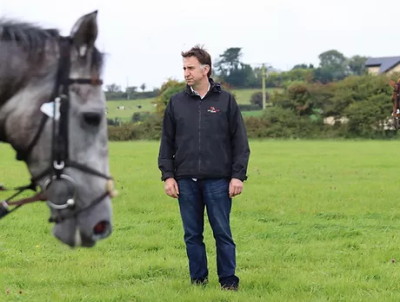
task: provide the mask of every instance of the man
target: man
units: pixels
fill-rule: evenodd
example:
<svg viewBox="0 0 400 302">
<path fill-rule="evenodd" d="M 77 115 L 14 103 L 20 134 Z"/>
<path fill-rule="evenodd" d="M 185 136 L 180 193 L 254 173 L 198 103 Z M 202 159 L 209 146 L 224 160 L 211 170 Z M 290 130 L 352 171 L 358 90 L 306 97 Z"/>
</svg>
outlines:
<svg viewBox="0 0 400 302">
<path fill-rule="evenodd" d="M 241 193 L 243 188 L 243 182 L 246 178 L 247 166 L 250 152 L 246 132 L 240 111 L 234 98 L 211 79 L 211 57 L 203 48 L 196 46 L 186 52 L 182 52 L 184 77 L 187 84 L 186 90 L 172 96 L 165 111 L 160 149 L 158 161 L 166 194 L 171 197 L 178 198 L 184 230 L 184 237 L 189 263 L 189 270 L 192 283 L 204 285 L 208 282 L 208 271 L 205 245 L 203 241 L 204 219 L 204 210 L 206 210 L 216 243 L 218 277 L 222 289 L 237 290 L 239 285 L 239 278 L 235 275 L 236 261 L 235 243 L 232 238 L 229 219 L 231 208 L 231 198 Z"/>
</svg>

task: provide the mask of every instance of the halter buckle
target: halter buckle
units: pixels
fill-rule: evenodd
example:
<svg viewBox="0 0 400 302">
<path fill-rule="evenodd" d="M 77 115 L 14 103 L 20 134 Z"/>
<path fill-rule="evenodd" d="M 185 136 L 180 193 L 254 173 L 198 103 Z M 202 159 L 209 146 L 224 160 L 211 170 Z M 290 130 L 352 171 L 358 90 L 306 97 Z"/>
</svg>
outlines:
<svg viewBox="0 0 400 302">
<path fill-rule="evenodd" d="M 54 169 L 59 170 L 60 170 L 64 169 L 65 165 L 64 161 L 62 161 L 59 163 L 56 161 L 54 161 L 53 164 Z"/>
</svg>

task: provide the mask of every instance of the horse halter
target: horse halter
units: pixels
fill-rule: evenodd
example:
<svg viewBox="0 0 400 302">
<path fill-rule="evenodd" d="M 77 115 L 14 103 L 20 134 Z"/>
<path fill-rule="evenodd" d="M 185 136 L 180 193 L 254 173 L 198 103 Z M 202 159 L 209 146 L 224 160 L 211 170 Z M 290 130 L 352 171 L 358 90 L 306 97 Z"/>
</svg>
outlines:
<svg viewBox="0 0 400 302">
<path fill-rule="evenodd" d="M 400 105 L 400 79 L 394 84 L 392 98 L 394 106 L 394 114 L 398 114 L 400 112 L 398 112 Z"/>
<path fill-rule="evenodd" d="M 58 215 L 49 217 L 49 222 L 53 222 L 58 223 L 62 221 L 76 216 L 80 213 L 91 208 L 102 201 L 106 196 L 115 197 L 115 192 L 113 186 L 112 177 L 104 174 L 92 168 L 74 161 L 70 160 L 68 149 L 69 138 L 68 133 L 68 122 L 70 102 L 69 97 L 69 86 L 75 84 L 102 85 L 102 80 L 98 78 L 70 78 L 70 57 L 72 41 L 70 37 L 60 37 L 59 42 L 59 61 L 55 85 L 52 93 L 51 100 L 54 100 L 53 106 L 52 129 L 52 160 L 49 167 L 31 179 L 31 184 L 24 187 L 17 188 L 18 192 L 0 204 L 0 218 L 1 218 L 25 204 L 37 201 L 44 201 L 46 198 L 43 193 L 39 193 L 32 197 L 12 202 L 11 200 L 17 195 L 28 189 L 36 190 L 37 182 L 47 176 L 49 178 L 45 181 L 44 188 L 46 190 L 53 186 L 63 186 L 68 193 L 68 197 L 64 204 L 59 204 L 46 200 L 49 207 L 58 212 Z M 106 188 L 103 194 L 94 199 L 85 207 L 77 208 L 74 200 L 76 188 L 76 184 L 73 178 L 63 172 L 66 167 L 76 169 L 81 171 L 107 180 Z M 17 150 L 17 160 L 26 160 L 37 143 L 48 119 L 49 115 L 43 114 L 38 130 L 30 143 L 24 151 Z M 60 212 L 65 209 L 72 210 L 62 216 Z M 7 209 L 11 205 L 15 206 L 12 210 Z"/>
</svg>

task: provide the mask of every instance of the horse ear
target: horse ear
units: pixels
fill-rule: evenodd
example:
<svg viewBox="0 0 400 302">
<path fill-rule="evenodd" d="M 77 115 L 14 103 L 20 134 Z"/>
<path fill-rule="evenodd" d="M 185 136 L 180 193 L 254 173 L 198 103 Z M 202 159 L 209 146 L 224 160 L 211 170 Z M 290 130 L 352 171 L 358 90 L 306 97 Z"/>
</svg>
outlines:
<svg viewBox="0 0 400 302">
<path fill-rule="evenodd" d="M 97 17 L 97 11 L 93 12 L 85 15 L 78 19 L 72 29 L 70 35 L 72 39 L 74 45 L 78 48 L 80 56 L 84 56 L 89 48 L 93 47 L 98 34 Z"/>
</svg>

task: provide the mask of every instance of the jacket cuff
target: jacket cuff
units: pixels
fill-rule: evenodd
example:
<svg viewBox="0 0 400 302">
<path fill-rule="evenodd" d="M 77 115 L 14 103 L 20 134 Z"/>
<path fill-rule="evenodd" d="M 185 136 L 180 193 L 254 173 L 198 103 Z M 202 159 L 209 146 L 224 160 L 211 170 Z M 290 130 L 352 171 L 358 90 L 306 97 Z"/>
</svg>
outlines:
<svg viewBox="0 0 400 302">
<path fill-rule="evenodd" d="M 243 183 L 246 179 L 247 180 L 248 177 L 245 175 L 232 175 L 231 178 L 235 178 L 241 180 Z"/>
<path fill-rule="evenodd" d="M 169 178 L 174 178 L 174 174 L 171 172 L 167 172 L 163 174 L 161 178 L 162 181 L 164 181 Z"/>
</svg>

